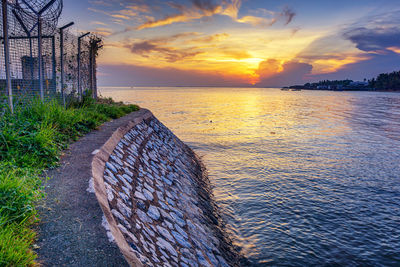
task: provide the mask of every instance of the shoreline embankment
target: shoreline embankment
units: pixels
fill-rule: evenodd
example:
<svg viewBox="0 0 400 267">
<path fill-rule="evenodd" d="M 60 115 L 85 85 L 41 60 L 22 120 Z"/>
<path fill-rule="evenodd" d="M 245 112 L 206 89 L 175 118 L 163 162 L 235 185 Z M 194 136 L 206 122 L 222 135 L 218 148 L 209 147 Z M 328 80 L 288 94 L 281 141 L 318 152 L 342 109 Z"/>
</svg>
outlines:
<svg viewBox="0 0 400 267">
<path fill-rule="evenodd" d="M 204 166 L 194 152 L 147 110 L 141 109 L 141 114 L 123 126 L 119 127 L 97 152 L 92 161 L 92 170 L 95 193 L 106 219 L 112 237 L 130 266 L 239 266 L 241 258 L 224 231 L 217 207 L 213 200 L 211 188 Z"/>
</svg>

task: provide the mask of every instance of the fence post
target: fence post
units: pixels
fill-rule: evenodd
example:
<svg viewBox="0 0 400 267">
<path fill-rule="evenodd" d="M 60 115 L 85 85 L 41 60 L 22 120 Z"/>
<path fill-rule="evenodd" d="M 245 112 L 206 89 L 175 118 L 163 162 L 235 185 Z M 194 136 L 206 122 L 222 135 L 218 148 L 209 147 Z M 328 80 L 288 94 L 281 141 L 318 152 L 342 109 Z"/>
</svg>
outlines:
<svg viewBox="0 0 400 267">
<path fill-rule="evenodd" d="M 98 45 L 98 43 L 97 42 L 92 52 L 92 84 L 93 98 L 96 99 L 97 99 L 97 86 L 96 69 L 96 52 L 95 52 Z"/>
<path fill-rule="evenodd" d="M 61 95 L 63 103 L 64 109 L 66 106 L 64 91 L 64 50 L 63 52 L 64 45 L 64 41 L 63 32 L 64 28 L 60 28 L 60 69 L 61 75 L 60 79 L 61 85 Z"/>
<path fill-rule="evenodd" d="M 81 78 L 80 70 L 81 62 L 80 64 L 81 48 L 81 39 L 89 34 L 89 32 L 85 33 L 78 37 L 78 53 L 77 58 L 78 68 L 78 93 L 79 101 L 83 100 L 82 99 L 82 92 L 81 83 L 80 76 Z"/>
<path fill-rule="evenodd" d="M 97 76 L 96 78 L 97 71 L 96 58 L 96 54 L 94 50 L 93 53 L 93 68 L 92 72 L 93 84 L 93 98 L 96 99 L 97 99 L 98 94 L 97 89 Z M 97 47 L 97 44 L 96 45 Z"/>
<path fill-rule="evenodd" d="M 94 90 L 93 85 L 93 57 L 92 59 L 93 53 L 93 46 L 91 41 L 90 40 L 89 47 L 89 85 L 91 92 L 92 96 L 92 98 L 94 93 L 93 88 Z"/>
<path fill-rule="evenodd" d="M 44 96 L 43 79 L 43 70 L 42 51 L 42 22 L 40 16 L 38 18 L 38 26 L 37 24 L 38 30 L 38 75 L 39 83 L 40 97 L 42 101 L 44 100 Z"/>
<path fill-rule="evenodd" d="M 8 101 L 11 113 L 15 112 L 14 111 L 13 104 L 13 100 L 11 83 L 10 64 L 10 60 L 9 43 L 8 32 L 7 5 L 7 0 L 2 0 L 2 14 L 3 30 L 4 46 L 5 64 L 6 80 L 8 95 Z"/>
<path fill-rule="evenodd" d="M 98 44 L 102 41 L 94 37 L 90 40 L 89 63 L 90 61 L 90 87 L 92 91 L 92 97 L 93 99 L 97 99 L 97 85 L 96 70 L 97 72 L 96 65 L 96 58 L 97 52 L 101 47 L 103 47 Z"/>
<path fill-rule="evenodd" d="M 61 84 L 61 92 L 64 108 L 66 107 L 66 103 L 64 89 L 65 89 L 64 78 L 64 29 L 65 29 L 73 25 L 74 23 L 75 22 L 70 22 L 70 23 L 60 28 L 60 58 Z"/>
<path fill-rule="evenodd" d="M 82 92 L 80 82 L 80 63 L 81 45 L 81 37 L 78 37 L 78 46 L 77 63 L 77 76 L 78 82 L 77 80 L 78 92 L 78 100 L 81 101 L 82 99 Z"/>
<path fill-rule="evenodd" d="M 57 89 L 56 76 L 56 57 L 55 40 L 55 36 L 53 35 L 51 39 L 52 41 L 52 86 L 54 91 L 53 92 L 55 96 L 56 94 Z"/>
</svg>

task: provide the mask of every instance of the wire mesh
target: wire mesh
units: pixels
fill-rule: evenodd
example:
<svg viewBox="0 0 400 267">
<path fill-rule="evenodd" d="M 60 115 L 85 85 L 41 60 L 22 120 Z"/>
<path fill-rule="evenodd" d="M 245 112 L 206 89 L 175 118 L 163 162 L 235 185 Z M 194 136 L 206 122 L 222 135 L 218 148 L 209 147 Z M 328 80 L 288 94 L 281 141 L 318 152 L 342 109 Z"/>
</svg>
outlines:
<svg viewBox="0 0 400 267">
<path fill-rule="evenodd" d="M 81 41 L 81 45 L 80 66 L 80 85 L 82 89 L 82 93 L 85 95 L 89 92 L 90 86 L 90 78 L 89 80 L 90 74 L 90 58 L 89 43 L 86 38 L 82 38 Z"/>
<path fill-rule="evenodd" d="M 10 5 L 7 12 L 9 33 L 9 50 L 11 81 L 14 99 L 18 102 L 40 95 L 39 62 L 39 41 L 37 28 L 37 20 L 34 15 L 24 10 L 26 9 L 16 5 L 22 0 L 9 0 Z M 67 30 L 63 30 L 63 43 L 59 31 L 49 30 L 54 28 L 52 24 L 56 16 L 48 15 L 55 10 L 49 7 L 49 14 L 43 13 L 43 17 L 47 19 L 42 21 L 43 29 L 41 37 L 42 58 L 42 65 L 41 72 L 44 98 L 49 99 L 60 98 L 64 95 L 68 103 L 77 97 L 78 89 L 78 37 Z M 91 85 L 90 82 L 92 73 L 90 56 L 89 37 L 81 38 L 80 69 L 80 85 L 83 92 L 88 91 Z M 0 35 L 1 40 L 0 55 L 0 93 L 2 99 L 6 99 L 7 92 L 6 87 L 6 78 L 3 30 L 1 26 Z M 61 83 L 61 51 L 63 51 L 62 55 L 64 64 L 64 84 Z M 63 1 L 55 1 L 57 13 Z M 39 4 L 34 8 L 42 8 L 39 1 L 31 0 L 28 2 Z"/>
<path fill-rule="evenodd" d="M 90 76 L 88 76 L 89 72 L 88 67 L 89 56 L 89 52 L 88 41 L 84 39 L 81 39 L 80 71 L 80 75 L 78 75 L 78 37 L 70 32 L 71 31 L 67 30 L 63 32 L 63 48 L 60 47 L 61 36 L 57 34 L 56 43 L 56 50 L 57 58 L 61 59 L 60 58 L 61 54 L 61 50 L 63 50 L 63 55 L 64 81 L 62 85 L 61 80 L 61 60 L 56 60 L 57 68 L 57 92 L 61 92 L 62 89 L 68 105 L 68 102 L 77 97 L 78 91 L 78 76 L 80 76 L 80 85 L 83 90 L 83 92 L 89 83 Z"/>
</svg>

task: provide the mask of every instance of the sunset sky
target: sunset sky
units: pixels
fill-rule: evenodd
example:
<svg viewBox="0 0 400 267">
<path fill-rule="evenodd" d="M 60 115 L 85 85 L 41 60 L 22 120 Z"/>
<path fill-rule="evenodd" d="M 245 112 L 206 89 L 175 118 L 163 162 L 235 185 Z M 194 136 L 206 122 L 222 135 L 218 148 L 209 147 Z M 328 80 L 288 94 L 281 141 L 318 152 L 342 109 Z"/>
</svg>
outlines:
<svg viewBox="0 0 400 267">
<path fill-rule="evenodd" d="M 253 86 L 272 87 L 297 84 L 324 79 L 343 79 L 348 78 L 356 80 L 368 79 L 380 73 L 400 70 L 400 9 L 398 0 L 310 0 L 186 0 L 176 1 L 142 0 L 95 0 L 89 1 L 69 0 L 64 2 L 64 9 L 60 25 L 75 20 L 77 30 L 97 32 L 105 37 L 105 46 L 98 61 L 99 65 L 99 84 L 106 86 Z"/>
</svg>

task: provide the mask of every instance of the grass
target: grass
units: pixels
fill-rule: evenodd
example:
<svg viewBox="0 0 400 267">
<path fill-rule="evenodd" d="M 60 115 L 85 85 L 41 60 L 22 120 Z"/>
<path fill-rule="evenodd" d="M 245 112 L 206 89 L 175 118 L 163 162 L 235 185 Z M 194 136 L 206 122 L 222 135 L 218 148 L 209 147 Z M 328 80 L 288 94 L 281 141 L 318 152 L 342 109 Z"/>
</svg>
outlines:
<svg viewBox="0 0 400 267">
<path fill-rule="evenodd" d="M 0 266 L 34 266 L 36 255 L 33 249 L 36 234 L 32 229 L 39 219 L 35 205 L 44 195 L 42 184 L 43 179 L 41 175 L 45 169 L 56 167 L 58 163 L 60 153 L 71 143 L 108 120 L 115 119 L 138 109 L 137 105 L 126 105 L 114 102 L 110 99 L 100 99 L 96 101 L 86 97 L 82 103 L 74 102 L 66 109 L 56 101 L 44 102 L 36 99 L 22 106 L 17 106 L 13 115 L 7 111 L 0 119 Z M 0 111 L 6 109 L 0 106 Z"/>
</svg>

